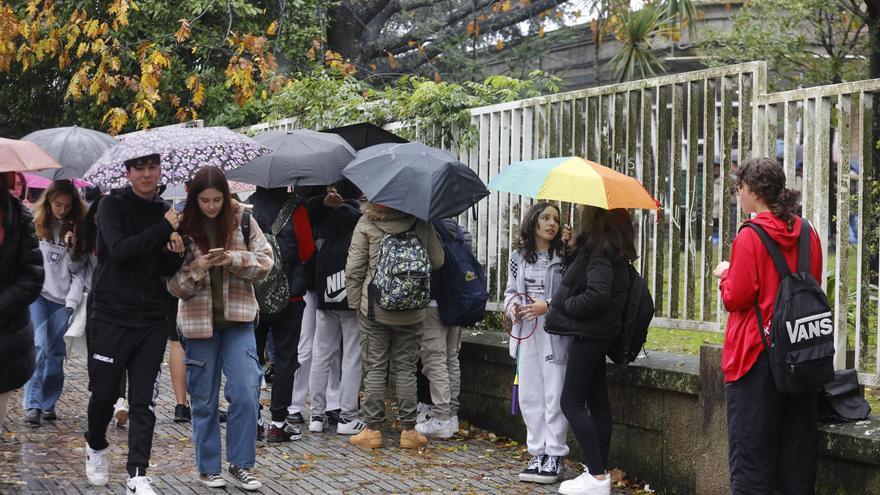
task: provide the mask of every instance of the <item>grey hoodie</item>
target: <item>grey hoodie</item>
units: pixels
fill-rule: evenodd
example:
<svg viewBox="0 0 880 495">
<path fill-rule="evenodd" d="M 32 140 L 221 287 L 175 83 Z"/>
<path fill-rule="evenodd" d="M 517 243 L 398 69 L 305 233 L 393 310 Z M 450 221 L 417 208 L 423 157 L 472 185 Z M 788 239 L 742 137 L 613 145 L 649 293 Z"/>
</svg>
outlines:
<svg viewBox="0 0 880 495">
<path fill-rule="evenodd" d="M 79 261 L 74 261 L 69 250 L 61 237 L 61 223 L 53 219 L 52 224 L 52 239 L 39 239 L 39 248 L 43 256 L 43 262 L 45 274 L 41 295 L 48 300 L 58 304 L 62 304 L 69 308 L 74 309 L 78 306 L 82 298 L 88 275 L 88 256 Z"/>
</svg>

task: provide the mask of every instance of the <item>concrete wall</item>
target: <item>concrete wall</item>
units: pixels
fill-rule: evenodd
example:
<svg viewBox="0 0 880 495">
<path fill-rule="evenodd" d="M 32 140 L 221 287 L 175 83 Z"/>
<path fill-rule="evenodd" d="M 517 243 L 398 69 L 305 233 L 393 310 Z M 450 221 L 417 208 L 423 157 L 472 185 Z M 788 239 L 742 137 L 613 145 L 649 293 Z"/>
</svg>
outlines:
<svg viewBox="0 0 880 495">
<path fill-rule="evenodd" d="M 646 482 L 661 493 L 676 494 L 719 494 L 729 492 L 727 458 L 726 410 L 723 379 L 720 370 L 720 347 L 703 346 L 700 357 L 654 352 L 626 367 L 610 365 L 608 373 L 614 425 L 610 458 L 612 466 L 622 469 L 629 479 Z M 492 333 L 464 337 L 461 351 L 462 381 L 460 417 L 496 433 L 524 442 L 525 428 L 520 417 L 510 415 L 514 363 L 507 353 L 506 334 Z M 874 417 L 868 421 L 853 424 L 824 426 L 820 428 L 819 450 L 820 454 L 817 494 L 880 494 L 880 418 Z M 572 458 L 580 458 L 576 440 L 569 434 Z"/>
</svg>

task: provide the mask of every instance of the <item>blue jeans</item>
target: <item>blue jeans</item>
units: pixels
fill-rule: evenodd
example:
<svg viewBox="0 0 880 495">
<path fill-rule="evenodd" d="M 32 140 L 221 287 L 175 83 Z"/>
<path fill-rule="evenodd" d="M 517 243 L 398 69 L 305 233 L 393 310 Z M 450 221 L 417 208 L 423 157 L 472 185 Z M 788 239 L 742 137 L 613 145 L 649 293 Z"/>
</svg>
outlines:
<svg viewBox="0 0 880 495">
<path fill-rule="evenodd" d="M 253 323 L 245 323 L 221 329 L 215 329 L 212 337 L 205 339 L 187 339 L 185 348 L 186 380 L 190 398 L 193 436 L 198 470 L 203 474 L 219 474 L 221 470 L 221 439 L 219 417 L 219 393 L 222 370 L 226 378 L 225 396 L 229 402 L 226 445 L 228 463 L 245 468 L 252 468 L 255 462 L 256 448 L 256 428 L 260 381 L 262 373 L 257 357 Z"/>
<path fill-rule="evenodd" d="M 64 338 L 68 325 L 69 316 L 64 305 L 52 302 L 40 295 L 29 307 L 32 322 L 34 330 L 36 365 L 35 370 L 30 380 L 26 384 L 23 396 L 23 408 L 28 409 L 54 410 L 55 405 L 61 394 L 64 381 L 63 363 L 66 353 Z"/>
</svg>

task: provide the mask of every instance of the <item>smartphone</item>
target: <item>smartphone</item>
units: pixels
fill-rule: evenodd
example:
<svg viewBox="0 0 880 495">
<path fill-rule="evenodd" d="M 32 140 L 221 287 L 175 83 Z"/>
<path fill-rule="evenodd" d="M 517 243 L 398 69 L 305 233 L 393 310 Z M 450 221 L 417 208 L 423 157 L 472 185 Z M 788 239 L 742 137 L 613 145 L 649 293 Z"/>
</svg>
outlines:
<svg viewBox="0 0 880 495">
<path fill-rule="evenodd" d="M 180 213 L 182 213 L 185 207 L 185 201 L 182 201 L 175 204 L 174 207 L 175 212 Z"/>
<path fill-rule="evenodd" d="M 214 255 L 218 255 L 224 252 L 224 248 L 213 248 L 208 251 L 209 254 Z"/>
</svg>

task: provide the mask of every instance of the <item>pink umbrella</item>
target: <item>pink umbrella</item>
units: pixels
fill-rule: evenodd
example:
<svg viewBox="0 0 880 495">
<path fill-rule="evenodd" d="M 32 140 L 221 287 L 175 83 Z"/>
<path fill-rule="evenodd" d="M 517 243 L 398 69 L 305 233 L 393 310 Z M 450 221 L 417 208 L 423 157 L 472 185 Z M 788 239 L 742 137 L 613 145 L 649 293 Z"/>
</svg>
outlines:
<svg viewBox="0 0 880 495">
<path fill-rule="evenodd" d="M 40 170 L 54 168 L 61 168 L 61 165 L 50 155 L 38 145 L 32 142 L 4 138 L 0 138 L 0 172 L 8 172 Z"/>
<path fill-rule="evenodd" d="M 45 189 L 49 187 L 53 181 L 45 177 L 38 175 L 26 173 L 24 174 L 28 188 Z M 76 188 L 82 188 L 92 186 L 92 183 L 79 179 L 73 179 L 73 183 Z"/>
</svg>

